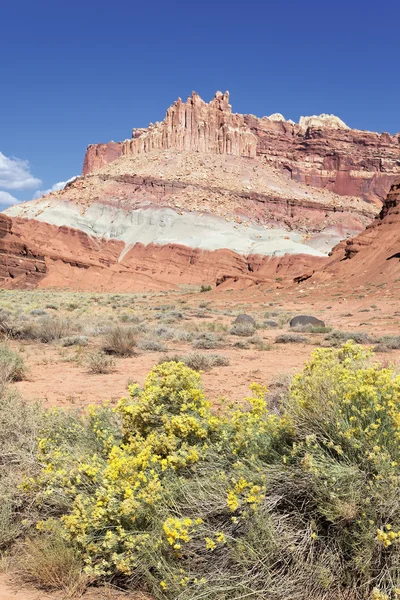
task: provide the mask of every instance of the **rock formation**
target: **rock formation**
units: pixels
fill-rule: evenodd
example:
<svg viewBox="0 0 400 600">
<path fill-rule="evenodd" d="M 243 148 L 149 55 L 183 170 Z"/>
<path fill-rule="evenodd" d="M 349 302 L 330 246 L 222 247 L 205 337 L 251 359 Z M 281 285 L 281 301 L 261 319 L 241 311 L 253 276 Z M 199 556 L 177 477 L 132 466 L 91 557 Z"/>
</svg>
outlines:
<svg viewBox="0 0 400 600">
<path fill-rule="evenodd" d="M 96 172 L 106 164 L 122 155 L 136 155 L 162 149 L 222 154 L 252 158 L 260 157 L 287 177 L 312 186 L 328 189 L 340 195 L 358 196 L 368 201 L 379 205 L 384 199 L 392 183 L 400 172 L 400 135 L 379 134 L 366 131 L 351 130 L 341 119 L 332 115 L 301 117 L 299 125 L 287 120 L 279 113 L 261 118 L 250 115 L 233 114 L 229 101 L 229 94 L 218 92 L 208 105 L 194 91 L 185 103 L 179 99 L 168 109 L 165 120 L 146 129 L 133 129 L 132 138 L 119 143 L 95 144 L 88 147 L 84 162 L 83 175 Z"/>
<path fill-rule="evenodd" d="M 356 245 L 342 243 L 330 259 L 327 254 L 340 241 L 360 233 L 374 218 L 395 177 L 400 176 L 400 137 L 350 130 L 344 122 L 331 114 L 302 118 L 298 125 L 277 114 L 262 118 L 232 113 L 228 93 L 218 93 L 208 105 L 194 92 L 184 103 L 180 99 L 168 109 L 165 120 L 146 129 L 134 129 L 130 140 L 89 146 L 84 163 L 84 175 L 70 182 L 65 188 L 38 199 L 10 207 L 0 227 L 0 274 L 4 286 L 37 285 L 99 290 L 118 289 L 123 290 L 158 289 L 184 283 L 209 283 L 221 286 L 257 283 L 279 276 L 285 280 L 314 281 L 320 266 L 328 262 L 333 273 L 339 255 L 346 248 L 346 258 L 355 252 Z"/>
<path fill-rule="evenodd" d="M 393 184 L 378 216 L 364 231 L 354 238 L 340 242 L 333 250 L 330 258 L 324 265 L 322 270 L 318 268 L 311 280 L 312 284 L 316 281 L 335 281 L 339 279 L 350 282 L 352 287 L 357 286 L 364 286 L 368 284 L 384 286 L 393 286 L 395 281 L 399 281 L 400 275 L 400 177 L 397 182 Z"/>
<path fill-rule="evenodd" d="M 114 291 L 129 292 L 146 290 L 172 289 L 180 284 L 187 283 L 200 285 L 204 282 L 222 287 L 254 285 L 267 280 L 274 281 L 277 274 L 286 279 L 307 269 L 316 268 L 326 259 L 307 255 L 288 255 L 281 257 L 253 255 L 240 255 L 229 250 L 206 251 L 177 244 L 153 245 L 134 244 L 123 256 L 124 242 L 90 236 L 79 230 L 67 227 L 60 227 L 32 219 L 10 218 L 0 214 L 0 285 L 4 288 L 20 288 L 43 287 L 98 291 Z"/>
<path fill-rule="evenodd" d="M 32 250 L 24 236 L 22 237 L 13 229 L 13 221 L 5 215 L 0 213 L 0 287 L 36 287 L 47 272 L 44 257 L 38 249 Z"/>
</svg>

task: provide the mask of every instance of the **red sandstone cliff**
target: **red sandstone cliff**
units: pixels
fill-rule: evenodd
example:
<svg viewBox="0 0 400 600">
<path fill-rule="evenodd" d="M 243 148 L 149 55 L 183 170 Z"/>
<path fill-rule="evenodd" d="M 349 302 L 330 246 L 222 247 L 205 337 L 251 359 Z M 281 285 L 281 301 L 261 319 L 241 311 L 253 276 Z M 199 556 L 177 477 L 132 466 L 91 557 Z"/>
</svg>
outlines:
<svg viewBox="0 0 400 600">
<path fill-rule="evenodd" d="M 82 174 L 92 173 L 122 155 L 136 155 L 162 149 L 174 148 L 179 151 L 191 151 L 240 156 L 251 158 L 260 157 L 279 170 L 287 177 L 317 187 L 325 188 L 341 195 L 358 196 L 370 202 L 377 203 L 383 201 L 392 183 L 400 173 L 400 134 L 393 136 L 349 129 L 339 119 L 303 118 L 299 125 L 276 116 L 259 118 L 252 115 L 233 114 L 229 101 L 229 94 L 217 92 L 215 97 L 208 105 L 194 92 L 184 103 L 179 99 L 168 109 L 165 120 L 146 129 L 134 129 L 131 139 L 122 142 L 90 145 L 86 152 Z"/>
<path fill-rule="evenodd" d="M 26 236 L 15 232 L 12 219 L 0 213 L 0 287 L 36 287 L 47 272 L 44 257 L 38 248 L 32 249 Z"/>
<path fill-rule="evenodd" d="M 67 227 L 59 227 L 31 219 L 10 218 L 0 214 L 0 285 L 4 288 L 44 287 L 99 291 L 128 291 L 170 289 L 182 283 L 220 285 L 224 287 L 238 282 L 241 286 L 256 284 L 269 280 L 274 280 L 277 275 L 288 278 L 319 266 L 325 259 L 304 255 L 273 257 L 254 255 L 246 257 L 228 250 L 206 251 L 173 244 L 163 246 L 136 244 L 121 258 L 121 253 L 124 249 L 124 243 L 116 240 L 106 240 L 89 236 L 82 231 Z"/>
<path fill-rule="evenodd" d="M 393 285 L 395 281 L 399 281 L 400 273 L 400 177 L 397 182 L 393 184 L 378 216 L 362 233 L 352 239 L 340 242 L 333 250 L 329 259 L 313 276 L 312 281 L 333 281 L 342 280 L 353 287 L 368 284 L 380 285 L 384 287 Z"/>
</svg>

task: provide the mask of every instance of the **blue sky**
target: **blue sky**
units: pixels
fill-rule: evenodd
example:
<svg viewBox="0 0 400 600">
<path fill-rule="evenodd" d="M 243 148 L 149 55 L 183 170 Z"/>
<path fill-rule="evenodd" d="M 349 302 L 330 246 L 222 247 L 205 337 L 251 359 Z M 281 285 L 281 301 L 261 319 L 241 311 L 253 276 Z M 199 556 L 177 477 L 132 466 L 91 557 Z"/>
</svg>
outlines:
<svg viewBox="0 0 400 600">
<path fill-rule="evenodd" d="M 179 96 L 186 98 L 194 89 L 207 101 L 217 89 L 230 91 L 233 110 L 263 116 L 277 111 L 297 121 L 300 116 L 324 112 L 337 114 L 351 127 L 395 133 L 400 131 L 400 42 L 399 38 L 400 2 L 393 0 L 337 0 L 333 3 L 312 0 L 262 1 L 169 1 L 37 0 L 2 0 L 0 8 L 0 82 L 0 205 L 12 202 L 7 193 L 19 200 L 32 198 L 37 190 L 45 190 L 80 173 L 87 144 L 129 138 L 132 129 L 162 119 L 168 106 Z"/>
</svg>

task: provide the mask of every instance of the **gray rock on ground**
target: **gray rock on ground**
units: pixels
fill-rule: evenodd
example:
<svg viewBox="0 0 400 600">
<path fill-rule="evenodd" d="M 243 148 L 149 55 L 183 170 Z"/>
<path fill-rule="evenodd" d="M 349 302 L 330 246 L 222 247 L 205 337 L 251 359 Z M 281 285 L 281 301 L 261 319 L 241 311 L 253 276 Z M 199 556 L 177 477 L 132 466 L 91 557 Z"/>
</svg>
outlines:
<svg viewBox="0 0 400 600">
<path fill-rule="evenodd" d="M 234 324 L 248 324 L 253 326 L 254 327 L 256 326 L 256 322 L 254 318 L 249 315 L 245 314 L 241 314 L 236 317 Z"/>
<path fill-rule="evenodd" d="M 293 317 L 290 322 L 290 327 L 294 327 L 298 325 L 307 325 L 325 327 L 325 322 L 313 316 L 309 315 L 299 315 L 294 317 Z"/>
</svg>

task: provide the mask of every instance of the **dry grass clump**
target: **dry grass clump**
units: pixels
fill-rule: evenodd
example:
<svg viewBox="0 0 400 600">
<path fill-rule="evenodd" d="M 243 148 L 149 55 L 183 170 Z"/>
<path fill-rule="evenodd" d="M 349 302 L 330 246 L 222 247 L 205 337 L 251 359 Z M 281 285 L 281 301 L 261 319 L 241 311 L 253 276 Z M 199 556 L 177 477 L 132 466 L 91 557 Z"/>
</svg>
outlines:
<svg viewBox="0 0 400 600">
<path fill-rule="evenodd" d="M 245 322 L 241 322 L 239 323 L 235 323 L 230 330 L 229 334 L 241 337 L 250 337 L 254 335 L 255 331 L 255 327 L 253 324 Z"/>
<path fill-rule="evenodd" d="M 17 574 L 25 581 L 45 590 L 60 590 L 64 592 L 64 598 L 78 598 L 87 587 L 89 579 L 84 573 L 81 556 L 62 536 L 60 531 L 53 531 L 43 535 L 29 538 L 19 545 L 17 560 Z"/>
<path fill-rule="evenodd" d="M 115 361 L 112 357 L 101 351 L 95 351 L 88 354 L 86 358 L 86 363 L 88 371 L 93 374 L 107 374 L 115 371 Z"/>
<path fill-rule="evenodd" d="M 303 324 L 297 324 L 291 328 L 293 332 L 294 331 L 297 332 L 321 334 L 326 333 L 324 334 L 331 332 L 332 328 L 328 326 L 319 325 Z"/>
<path fill-rule="evenodd" d="M 279 344 L 298 343 L 308 343 L 309 341 L 307 337 L 297 334 L 288 333 L 284 333 L 276 337 L 275 342 L 275 343 Z"/>
<path fill-rule="evenodd" d="M 102 349 L 105 353 L 120 356 L 130 356 L 134 355 L 137 344 L 137 331 L 131 327 L 125 327 L 116 325 L 104 337 L 102 345 Z"/>
<path fill-rule="evenodd" d="M 60 344 L 62 347 L 79 346 L 87 346 L 88 342 L 88 337 L 86 336 L 78 335 L 76 336 L 70 336 L 63 338 L 60 340 Z"/>
<path fill-rule="evenodd" d="M 161 342 L 156 339 L 150 338 L 144 338 L 140 340 L 139 339 L 138 346 L 139 348 L 144 351 L 157 352 L 167 352 L 168 350 L 167 346 Z"/>
<path fill-rule="evenodd" d="M 0 345 L 0 381 L 3 384 L 12 381 L 19 381 L 23 380 L 26 374 L 27 370 L 24 360 L 21 354 L 12 350 L 5 342 Z"/>
<path fill-rule="evenodd" d="M 33 524 L 36 507 L 31 503 L 26 503 L 25 495 L 21 485 L 25 477 L 30 477 L 38 473 L 40 468 L 37 456 L 37 444 L 42 416 L 41 408 L 34 403 L 27 403 L 22 400 L 19 395 L 2 381 L 0 389 L 0 553 Z"/>
</svg>

